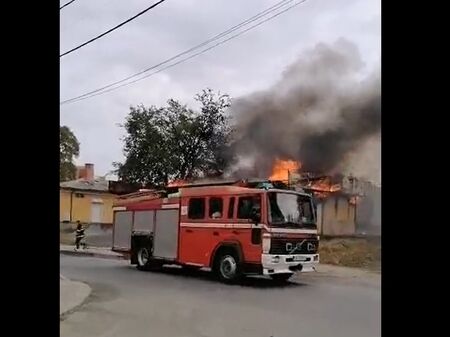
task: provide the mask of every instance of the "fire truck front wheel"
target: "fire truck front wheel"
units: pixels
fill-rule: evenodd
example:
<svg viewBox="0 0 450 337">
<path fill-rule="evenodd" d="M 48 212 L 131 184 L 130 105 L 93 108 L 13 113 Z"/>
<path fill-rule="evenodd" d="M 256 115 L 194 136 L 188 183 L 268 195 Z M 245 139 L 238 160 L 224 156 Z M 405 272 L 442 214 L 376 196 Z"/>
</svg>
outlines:
<svg viewBox="0 0 450 337">
<path fill-rule="evenodd" d="M 242 268 L 239 260 L 236 253 L 229 250 L 230 251 L 225 251 L 219 255 L 215 268 L 215 272 L 221 281 L 227 283 L 233 283 L 238 281 L 242 275 Z"/>
</svg>

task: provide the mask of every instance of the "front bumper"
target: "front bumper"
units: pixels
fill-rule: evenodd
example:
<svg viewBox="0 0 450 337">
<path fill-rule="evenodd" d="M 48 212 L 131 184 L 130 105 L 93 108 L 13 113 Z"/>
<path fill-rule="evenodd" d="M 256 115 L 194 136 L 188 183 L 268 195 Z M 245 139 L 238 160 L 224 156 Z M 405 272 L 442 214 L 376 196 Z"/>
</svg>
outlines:
<svg viewBox="0 0 450 337">
<path fill-rule="evenodd" d="M 293 273 L 297 271 L 306 272 L 310 272 L 315 271 L 315 267 L 319 262 L 319 254 L 304 254 L 282 255 L 266 254 L 262 254 L 262 259 L 263 275 L 268 275 L 289 273 Z"/>
</svg>

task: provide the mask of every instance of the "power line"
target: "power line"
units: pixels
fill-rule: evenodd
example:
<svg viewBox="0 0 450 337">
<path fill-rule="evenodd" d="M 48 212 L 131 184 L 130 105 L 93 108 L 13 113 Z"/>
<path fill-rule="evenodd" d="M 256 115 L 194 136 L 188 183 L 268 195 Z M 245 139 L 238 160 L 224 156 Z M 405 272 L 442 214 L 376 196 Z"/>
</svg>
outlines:
<svg viewBox="0 0 450 337">
<path fill-rule="evenodd" d="M 60 10 L 74 2 L 76 0 L 72 0 L 62 6 L 61 5 Z"/>
<path fill-rule="evenodd" d="M 133 81 L 122 84 L 122 85 L 111 88 L 113 86 L 119 84 L 156 68 L 192 51 L 208 44 L 213 41 L 225 36 L 234 31 L 269 14 L 274 11 L 281 8 L 294 1 L 295 0 L 284 0 L 242 22 L 196 46 L 189 49 L 151 67 L 123 79 L 84 94 L 63 101 L 59 104 L 66 104 L 75 102 L 106 93 L 131 84 L 135 83 L 188 60 L 206 52 L 237 37 L 258 26 L 278 16 L 294 7 L 307 1 L 308 0 L 303 0 L 296 3 L 258 23 L 232 36 L 198 52 L 160 69 L 147 75 Z M 109 88 L 109 90 L 103 90 Z"/>
<path fill-rule="evenodd" d="M 159 63 L 154 65 L 139 72 L 122 79 L 109 84 L 86 93 L 66 100 L 61 103 L 64 103 L 84 97 L 103 90 L 126 81 L 154 69 L 171 61 L 179 57 L 187 54 L 210 43 L 235 31 L 263 17 L 268 14 L 281 8 L 294 1 L 295 0 L 283 0 L 279 2 L 236 25 L 224 31 L 195 46 L 176 55 Z"/>
<path fill-rule="evenodd" d="M 166 0 L 161 0 L 156 3 L 145 9 L 134 16 L 117 25 L 114 27 L 99 35 L 68 51 L 60 55 L 60 58 L 74 51 L 79 49 L 88 44 L 100 38 L 117 29 L 129 22 L 133 20 L 142 15 L 151 9 L 157 6 L 161 3 L 165 1 Z"/>
<path fill-rule="evenodd" d="M 120 85 L 109 89 L 94 93 L 90 95 L 88 94 L 82 95 L 82 97 L 78 98 L 69 99 L 62 102 L 59 104 L 68 104 L 76 102 L 96 96 L 104 94 L 115 90 L 135 83 L 152 76 L 165 70 L 173 67 L 179 64 L 189 60 L 210 50 L 231 40 L 259 26 L 268 21 L 269 21 L 295 7 L 307 1 L 308 0 L 302 0 L 275 14 L 244 30 L 203 50 L 180 60 L 174 63 L 170 64 L 147 75 L 137 79 Z M 295 1 L 294 0 L 290 0 L 289 2 Z"/>
</svg>

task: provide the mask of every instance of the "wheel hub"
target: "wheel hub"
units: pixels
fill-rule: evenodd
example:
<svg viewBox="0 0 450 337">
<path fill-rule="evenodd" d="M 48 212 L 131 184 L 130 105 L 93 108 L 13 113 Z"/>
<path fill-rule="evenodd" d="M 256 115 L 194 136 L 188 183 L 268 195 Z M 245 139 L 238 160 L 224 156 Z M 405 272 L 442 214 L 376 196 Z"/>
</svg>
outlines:
<svg viewBox="0 0 450 337">
<path fill-rule="evenodd" d="M 222 261 L 220 265 L 220 271 L 224 278 L 230 279 L 231 278 L 235 275 L 237 268 L 237 264 L 235 260 L 232 256 L 226 256 Z"/>
<path fill-rule="evenodd" d="M 141 248 L 139 251 L 138 256 L 138 260 L 140 265 L 143 266 L 147 264 L 149 259 L 149 253 L 147 249 L 145 248 Z"/>
</svg>

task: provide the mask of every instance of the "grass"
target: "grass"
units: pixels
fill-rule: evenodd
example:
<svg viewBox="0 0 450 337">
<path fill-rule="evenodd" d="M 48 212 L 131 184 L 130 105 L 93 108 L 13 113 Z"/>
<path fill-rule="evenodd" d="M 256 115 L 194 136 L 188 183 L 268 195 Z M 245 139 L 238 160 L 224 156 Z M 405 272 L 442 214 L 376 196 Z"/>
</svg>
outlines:
<svg viewBox="0 0 450 337">
<path fill-rule="evenodd" d="M 362 268 L 374 271 L 381 271 L 381 242 L 379 238 L 375 239 L 373 238 L 321 238 L 319 246 L 320 259 L 321 263 L 328 264 L 350 267 Z"/>
</svg>

